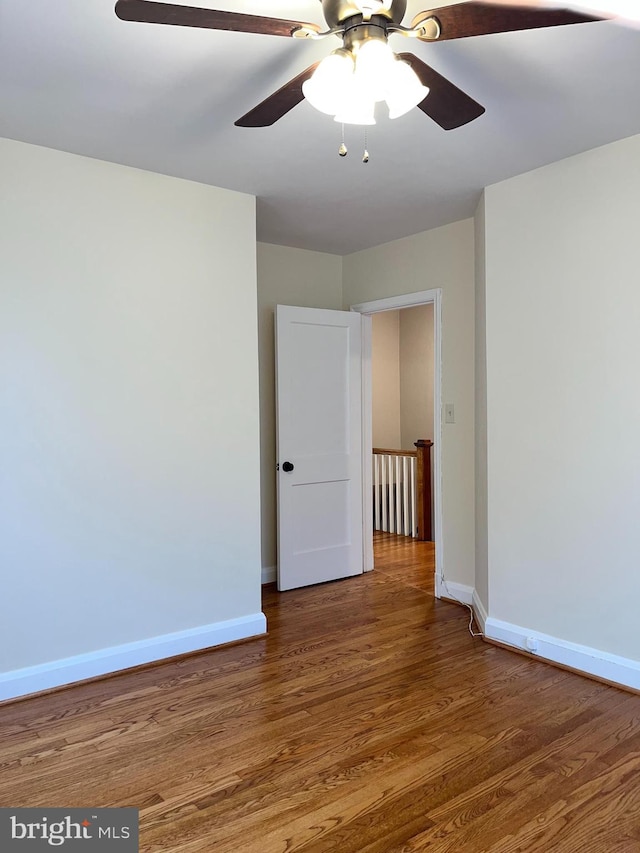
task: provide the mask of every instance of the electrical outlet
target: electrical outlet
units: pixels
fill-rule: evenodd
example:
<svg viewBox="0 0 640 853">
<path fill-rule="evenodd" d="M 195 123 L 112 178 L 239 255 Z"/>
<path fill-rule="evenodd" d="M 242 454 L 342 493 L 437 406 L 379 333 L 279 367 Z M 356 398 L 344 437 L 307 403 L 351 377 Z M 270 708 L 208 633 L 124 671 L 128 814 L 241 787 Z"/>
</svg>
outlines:
<svg viewBox="0 0 640 853">
<path fill-rule="evenodd" d="M 449 423 L 451 424 L 455 423 L 455 419 L 454 404 L 448 402 L 445 406 L 445 423 Z"/>
</svg>

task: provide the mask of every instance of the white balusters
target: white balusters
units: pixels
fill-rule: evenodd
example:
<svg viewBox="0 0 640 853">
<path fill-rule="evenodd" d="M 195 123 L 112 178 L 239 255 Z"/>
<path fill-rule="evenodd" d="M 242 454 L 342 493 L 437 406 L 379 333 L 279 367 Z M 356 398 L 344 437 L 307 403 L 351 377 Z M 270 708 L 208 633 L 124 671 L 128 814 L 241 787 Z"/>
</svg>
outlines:
<svg viewBox="0 0 640 853">
<path fill-rule="evenodd" d="M 387 499 L 388 491 L 386 475 L 387 467 L 387 456 L 380 456 L 381 464 L 381 487 L 379 497 L 382 509 L 382 526 L 381 528 L 384 532 L 389 530 L 387 519 L 387 513 L 388 501 Z"/>
<path fill-rule="evenodd" d="M 417 505 L 416 480 L 417 464 L 417 460 L 413 457 L 411 461 L 410 481 L 411 503 L 412 508 L 411 517 L 411 534 L 413 538 L 417 538 L 418 534 Z"/>
<path fill-rule="evenodd" d="M 402 480 L 403 486 L 402 490 L 403 506 L 403 532 L 406 537 L 411 535 L 409 512 L 409 492 L 408 461 L 408 457 L 402 457 Z"/>
<path fill-rule="evenodd" d="M 374 517 L 374 529 L 412 537 L 417 537 L 416 488 L 416 455 L 410 452 L 398 452 L 388 453 L 374 451 L 372 460 L 374 499 L 373 513 Z"/>
<path fill-rule="evenodd" d="M 396 532 L 395 527 L 396 514 L 395 513 L 395 494 L 396 486 L 393 474 L 393 456 L 389 455 L 387 457 L 388 473 L 388 485 L 389 523 L 389 532 L 394 533 Z"/>
<path fill-rule="evenodd" d="M 374 499 L 374 529 L 378 530 L 382 530 L 381 505 L 381 501 L 379 498 L 381 491 L 381 457 L 377 454 L 373 454 L 373 477 Z"/>
<path fill-rule="evenodd" d="M 401 460 L 399 456 L 395 456 L 395 480 L 394 499 L 396 514 L 396 533 L 400 534 L 403 532 L 402 519 L 402 487 L 403 485 L 400 474 L 400 464 Z"/>
</svg>

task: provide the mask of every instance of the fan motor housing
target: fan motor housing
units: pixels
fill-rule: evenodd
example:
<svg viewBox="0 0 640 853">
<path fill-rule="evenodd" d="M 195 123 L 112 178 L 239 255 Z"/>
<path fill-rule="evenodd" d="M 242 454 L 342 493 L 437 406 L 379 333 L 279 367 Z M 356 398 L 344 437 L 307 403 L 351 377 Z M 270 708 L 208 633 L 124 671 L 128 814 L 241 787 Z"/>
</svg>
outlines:
<svg viewBox="0 0 640 853">
<path fill-rule="evenodd" d="M 392 23 L 400 24 L 406 12 L 407 0 L 373 0 L 356 2 L 356 0 L 321 0 L 324 16 L 329 28 L 338 27 L 351 17 L 363 14 L 363 7 L 371 7 L 371 14 L 383 17 Z"/>
</svg>

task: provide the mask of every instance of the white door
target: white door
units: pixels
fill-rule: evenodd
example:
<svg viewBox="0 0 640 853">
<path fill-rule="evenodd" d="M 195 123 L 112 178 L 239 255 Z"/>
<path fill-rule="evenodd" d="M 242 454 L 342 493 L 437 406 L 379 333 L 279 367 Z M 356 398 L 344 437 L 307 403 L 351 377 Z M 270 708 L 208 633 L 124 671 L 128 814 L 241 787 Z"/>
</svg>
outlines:
<svg viewBox="0 0 640 853">
<path fill-rule="evenodd" d="M 363 572 L 362 524 L 361 317 L 358 313 L 280 306 L 276 307 L 276 385 L 278 488 L 278 589 L 285 590 L 355 575 Z"/>
</svg>

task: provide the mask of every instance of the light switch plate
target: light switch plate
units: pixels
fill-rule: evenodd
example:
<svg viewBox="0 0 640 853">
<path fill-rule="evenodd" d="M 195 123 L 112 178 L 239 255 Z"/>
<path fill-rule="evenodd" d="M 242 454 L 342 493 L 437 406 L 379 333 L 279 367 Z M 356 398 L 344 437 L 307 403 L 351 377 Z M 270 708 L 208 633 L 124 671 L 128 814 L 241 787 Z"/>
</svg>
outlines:
<svg viewBox="0 0 640 853">
<path fill-rule="evenodd" d="M 455 423 L 455 417 L 454 404 L 450 403 L 445 403 L 445 423 L 451 423 L 451 424 Z"/>
</svg>

